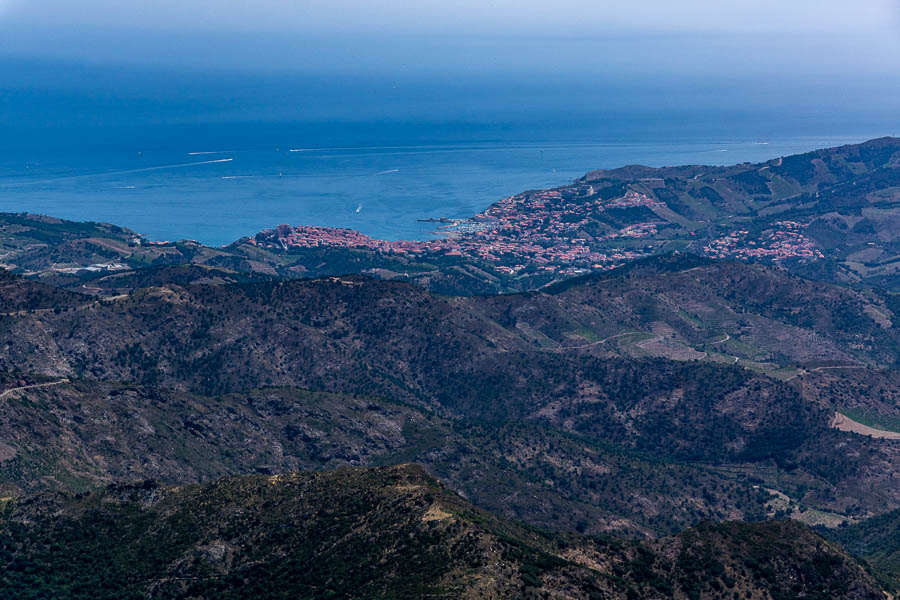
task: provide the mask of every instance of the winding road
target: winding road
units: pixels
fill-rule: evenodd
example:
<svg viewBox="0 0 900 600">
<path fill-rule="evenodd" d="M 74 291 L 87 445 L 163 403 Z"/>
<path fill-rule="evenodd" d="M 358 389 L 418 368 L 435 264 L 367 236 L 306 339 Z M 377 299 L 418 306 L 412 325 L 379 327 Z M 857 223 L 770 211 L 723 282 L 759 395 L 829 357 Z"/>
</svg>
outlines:
<svg viewBox="0 0 900 600">
<path fill-rule="evenodd" d="M 69 378 L 65 378 L 50 382 L 46 382 L 11 388 L 0 393 L 0 399 L 1 399 L 14 392 L 37 388 L 53 386 L 69 382 Z"/>
</svg>

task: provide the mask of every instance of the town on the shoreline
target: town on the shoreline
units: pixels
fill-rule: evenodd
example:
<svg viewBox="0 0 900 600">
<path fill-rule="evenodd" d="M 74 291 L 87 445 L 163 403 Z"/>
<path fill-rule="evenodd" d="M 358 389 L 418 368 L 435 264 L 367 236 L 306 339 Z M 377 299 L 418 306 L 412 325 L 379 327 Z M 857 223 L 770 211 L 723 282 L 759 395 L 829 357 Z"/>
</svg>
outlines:
<svg viewBox="0 0 900 600">
<path fill-rule="evenodd" d="M 459 257 L 489 264 L 497 271 L 509 275 L 535 271 L 566 275 L 613 268 L 629 261 L 669 249 L 689 250 L 715 258 L 755 259 L 822 259 L 822 253 L 803 232 L 804 225 L 794 221 L 777 221 L 756 236 L 744 229 L 729 231 L 700 243 L 708 228 L 690 228 L 673 216 L 670 208 L 651 192 L 628 189 L 613 197 L 589 184 L 512 195 L 496 203 L 483 212 L 468 219 L 431 219 L 442 224 L 434 233 L 437 237 L 431 240 L 392 241 L 373 238 L 355 230 L 331 227 L 283 225 L 259 232 L 249 243 L 271 250 L 322 248 L 352 248 L 419 258 L 431 256 Z"/>
</svg>

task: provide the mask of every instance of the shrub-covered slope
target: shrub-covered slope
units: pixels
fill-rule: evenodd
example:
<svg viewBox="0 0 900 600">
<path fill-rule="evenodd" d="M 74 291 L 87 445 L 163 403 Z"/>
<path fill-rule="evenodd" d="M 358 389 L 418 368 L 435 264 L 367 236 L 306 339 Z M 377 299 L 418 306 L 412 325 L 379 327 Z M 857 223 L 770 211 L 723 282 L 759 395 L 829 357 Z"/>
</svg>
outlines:
<svg viewBox="0 0 900 600">
<path fill-rule="evenodd" d="M 540 598 L 746 598 L 875 599 L 884 597 L 869 574 L 838 549 L 800 525 L 788 523 L 706 525 L 651 545 L 549 535 L 479 511 L 413 466 L 403 465 L 372 470 L 342 469 L 330 472 L 251 476 L 177 488 L 163 488 L 151 483 L 115 487 L 83 496 L 44 495 L 5 504 L 0 509 L 0 598 L 194 598 Z"/>
</svg>

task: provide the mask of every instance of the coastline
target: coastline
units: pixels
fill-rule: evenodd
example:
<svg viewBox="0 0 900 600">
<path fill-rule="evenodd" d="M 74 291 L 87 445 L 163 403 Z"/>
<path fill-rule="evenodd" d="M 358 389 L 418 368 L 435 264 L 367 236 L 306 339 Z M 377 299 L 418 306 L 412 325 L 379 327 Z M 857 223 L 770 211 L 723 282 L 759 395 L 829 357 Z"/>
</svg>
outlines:
<svg viewBox="0 0 900 600">
<path fill-rule="evenodd" d="M 155 170 L 116 175 L 105 172 L 157 167 L 192 162 L 191 154 L 207 150 L 195 147 L 185 151 L 118 155 L 105 160 L 115 168 L 63 158 L 25 161 L 13 155 L 0 156 L 0 165 L 7 175 L 0 179 L 0 212 L 28 211 L 73 220 L 88 220 L 120 224 L 156 240 L 195 239 L 210 246 L 224 246 L 280 223 L 353 229 L 374 238 L 389 241 L 425 241 L 433 239 L 433 228 L 423 226 L 431 219 L 465 220 L 488 209 L 502 199 L 525 190 L 546 189 L 566 184 L 592 169 L 642 163 L 652 165 L 709 163 L 730 164 L 748 160 L 759 161 L 781 155 L 864 139 L 860 135 L 843 138 L 787 138 L 760 144 L 758 139 L 722 142 L 719 138 L 687 142 L 529 143 L 460 144 L 438 148 L 412 146 L 398 149 L 304 148 L 304 153 L 286 150 L 220 151 L 216 159 L 234 158 L 230 161 L 170 170 Z"/>
</svg>

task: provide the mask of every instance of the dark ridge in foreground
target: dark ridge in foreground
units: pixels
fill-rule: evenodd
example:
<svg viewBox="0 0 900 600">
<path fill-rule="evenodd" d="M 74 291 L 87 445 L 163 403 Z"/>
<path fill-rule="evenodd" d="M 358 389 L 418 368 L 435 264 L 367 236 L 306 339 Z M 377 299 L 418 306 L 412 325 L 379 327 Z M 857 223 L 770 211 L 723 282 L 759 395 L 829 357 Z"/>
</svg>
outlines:
<svg viewBox="0 0 900 600">
<path fill-rule="evenodd" d="M 151 482 L 137 485 L 114 485 L 101 492 L 76 496 L 47 494 L 0 506 L 0 597 L 23 600 L 42 598 L 70 599 L 189 598 L 193 599 L 272 598 L 661 598 L 884 599 L 872 577 L 840 549 L 798 524 L 789 522 L 708 524 L 650 545 L 572 536 L 555 536 L 498 518 L 473 507 L 412 464 L 374 469 L 344 468 L 329 472 L 247 476 L 176 488 L 162 488 Z"/>
</svg>

